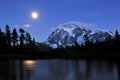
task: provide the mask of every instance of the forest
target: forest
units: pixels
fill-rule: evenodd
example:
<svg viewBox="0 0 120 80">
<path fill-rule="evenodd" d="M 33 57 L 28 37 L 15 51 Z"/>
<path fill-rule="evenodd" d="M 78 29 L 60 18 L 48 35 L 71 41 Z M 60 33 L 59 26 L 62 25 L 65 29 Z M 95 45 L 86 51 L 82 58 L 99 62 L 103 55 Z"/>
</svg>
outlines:
<svg viewBox="0 0 120 80">
<path fill-rule="evenodd" d="M 69 59 L 75 58 L 79 59 L 80 58 L 109 58 L 118 57 L 119 59 L 120 53 L 120 35 L 117 29 L 115 32 L 115 36 L 114 38 L 108 37 L 106 37 L 106 40 L 101 42 L 100 41 L 96 41 L 95 44 L 93 41 L 89 41 L 88 33 L 84 36 L 85 44 L 80 45 L 76 42 L 73 44 L 76 44 L 72 46 L 68 46 L 64 47 L 60 46 L 58 48 L 54 49 L 53 49 L 47 45 L 42 43 L 39 43 L 35 42 L 35 39 L 31 37 L 30 33 L 21 28 L 19 30 L 19 35 L 15 28 L 11 32 L 10 29 L 9 25 L 6 25 L 5 30 L 5 32 L 2 32 L 1 28 L 0 31 L 0 56 L 6 55 L 9 56 L 5 58 L 11 57 L 12 59 L 13 57 L 16 58 L 16 57 L 19 58 L 27 57 L 28 58 L 40 58 L 44 59 L 55 58 L 66 58 L 64 59 L 71 58 Z"/>
<path fill-rule="evenodd" d="M 30 33 L 26 32 L 28 31 L 25 32 L 25 30 L 21 28 L 19 30 L 19 35 L 15 28 L 14 27 L 13 31 L 10 31 L 10 29 L 9 25 L 6 25 L 5 30 L 5 32 L 2 32 L 1 28 L 0 31 L 0 54 L 3 55 L 10 55 L 15 54 L 19 55 L 20 54 L 24 54 L 26 52 L 27 54 L 29 50 L 29 52 L 34 51 L 35 51 L 35 40 L 33 37 L 32 39 Z"/>
<path fill-rule="evenodd" d="M 112 59 L 114 58 L 119 59 L 120 57 L 120 35 L 117 29 L 114 34 L 115 35 L 114 38 L 111 38 L 111 36 L 106 37 L 106 40 L 101 42 L 102 41 L 96 41 L 94 44 L 94 42 L 89 40 L 88 34 L 84 35 L 85 44 L 80 45 L 76 42 L 73 44 L 76 44 L 70 47 L 71 46 L 66 46 L 64 49 L 62 46 L 58 46 L 60 47 L 56 49 L 51 53 L 55 53 L 56 54 L 57 52 L 57 57 L 60 58 L 62 57 L 65 58 L 63 57 L 68 58 L 72 58 L 70 59 L 74 58 L 78 58 L 77 59 L 81 58 L 96 59 Z"/>
</svg>

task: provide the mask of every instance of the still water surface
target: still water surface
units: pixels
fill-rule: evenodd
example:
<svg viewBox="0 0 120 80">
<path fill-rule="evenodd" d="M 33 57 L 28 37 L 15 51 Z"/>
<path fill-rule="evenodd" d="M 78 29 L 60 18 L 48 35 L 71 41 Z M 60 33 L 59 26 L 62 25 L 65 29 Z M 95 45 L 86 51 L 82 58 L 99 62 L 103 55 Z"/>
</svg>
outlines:
<svg viewBox="0 0 120 80">
<path fill-rule="evenodd" d="M 8 60 L 10 61 L 5 60 L 1 60 L 0 63 L 0 80 L 119 80 L 120 78 L 120 64 L 119 62 L 97 61 L 78 60 L 59 60 L 55 59 L 53 60 L 21 60 L 23 61 L 17 60 Z"/>
</svg>

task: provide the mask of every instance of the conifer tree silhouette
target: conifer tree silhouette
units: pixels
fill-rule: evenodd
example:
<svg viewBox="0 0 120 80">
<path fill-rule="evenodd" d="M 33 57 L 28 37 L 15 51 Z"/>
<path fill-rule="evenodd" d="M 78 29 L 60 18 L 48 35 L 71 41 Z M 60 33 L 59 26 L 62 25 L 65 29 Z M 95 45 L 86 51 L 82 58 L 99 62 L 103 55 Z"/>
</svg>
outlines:
<svg viewBox="0 0 120 80">
<path fill-rule="evenodd" d="M 120 36 L 118 30 L 116 30 L 115 33 L 115 37 L 116 41 L 119 41 L 120 40 Z"/>
<path fill-rule="evenodd" d="M 32 42 L 32 46 L 35 46 L 35 39 L 33 38 Z"/>
<path fill-rule="evenodd" d="M 32 44 L 30 43 L 32 42 L 30 33 L 26 32 L 25 36 L 26 44 L 28 45 Z"/>
<path fill-rule="evenodd" d="M 13 46 L 19 45 L 18 44 L 18 35 L 16 29 L 14 27 L 12 34 L 12 38 Z"/>
<path fill-rule="evenodd" d="M 24 41 L 25 37 L 24 35 L 25 31 L 21 28 L 19 29 L 20 35 L 20 46 L 23 46 L 24 45 Z"/>
<path fill-rule="evenodd" d="M 2 43 L 2 32 L 0 27 L 0 47 Z"/>
<path fill-rule="evenodd" d="M 89 40 L 88 33 L 86 32 L 84 36 L 85 44 L 86 45 L 88 45 L 90 41 Z"/>
<path fill-rule="evenodd" d="M 10 30 L 8 25 L 6 25 L 6 30 L 5 28 L 6 32 L 6 41 L 7 45 L 9 45 L 10 47 L 11 43 L 11 37 Z"/>
</svg>

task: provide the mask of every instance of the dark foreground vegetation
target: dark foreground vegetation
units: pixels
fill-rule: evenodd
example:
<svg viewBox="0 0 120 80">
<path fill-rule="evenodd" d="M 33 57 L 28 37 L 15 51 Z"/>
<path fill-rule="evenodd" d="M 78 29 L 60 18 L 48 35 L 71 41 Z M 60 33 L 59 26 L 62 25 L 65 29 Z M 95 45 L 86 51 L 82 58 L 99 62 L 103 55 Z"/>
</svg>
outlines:
<svg viewBox="0 0 120 80">
<path fill-rule="evenodd" d="M 8 25 L 6 25 L 5 30 L 5 32 L 2 32 L 0 28 L 0 59 L 33 59 L 53 59 L 57 58 L 62 59 L 117 59 L 117 61 L 120 57 L 120 36 L 118 31 L 116 30 L 114 39 L 109 36 L 110 37 L 106 37 L 106 40 L 102 42 L 98 41 L 96 41 L 96 43 L 91 42 L 93 41 L 89 41 L 89 38 L 87 34 L 84 36 L 85 42 L 85 46 L 84 44 L 80 46 L 79 46 L 77 42 L 73 43 L 76 45 L 70 46 L 72 47 L 66 46 L 65 48 L 61 46 L 58 47 L 60 48 L 54 49 L 53 49 L 46 45 L 41 43 L 36 43 L 34 38 L 32 39 L 30 35 L 30 33 L 26 32 L 22 29 L 20 27 L 19 32 L 19 36 L 18 34 L 15 28 L 14 28 L 12 32 L 10 30 Z"/>
<path fill-rule="evenodd" d="M 89 41 L 89 38 L 87 34 L 84 36 L 85 41 L 85 45 L 83 45 L 79 46 L 78 43 L 74 43 L 76 44 L 71 47 L 67 46 L 66 48 L 61 47 L 57 49 L 56 49 L 52 52 L 57 53 L 58 57 L 62 56 L 64 57 L 66 56 L 68 58 L 74 58 L 78 59 L 81 58 L 85 59 L 83 58 L 88 59 L 119 59 L 120 57 L 120 36 L 118 31 L 116 29 L 115 33 L 115 37 L 113 38 L 111 38 L 111 36 L 106 37 L 106 40 L 101 42 L 100 41 L 96 41 L 95 44 L 93 41 Z"/>
<path fill-rule="evenodd" d="M 19 36 L 18 34 L 15 28 L 14 28 L 12 32 L 10 31 L 10 27 L 7 25 L 6 24 L 5 31 L 6 32 L 2 32 L 0 28 L 0 55 L 13 55 L 26 54 L 30 52 L 31 53 L 35 52 L 36 51 L 35 48 L 35 39 L 33 38 L 32 40 L 30 33 L 26 32 L 21 28 L 19 30 Z"/>
</svg>

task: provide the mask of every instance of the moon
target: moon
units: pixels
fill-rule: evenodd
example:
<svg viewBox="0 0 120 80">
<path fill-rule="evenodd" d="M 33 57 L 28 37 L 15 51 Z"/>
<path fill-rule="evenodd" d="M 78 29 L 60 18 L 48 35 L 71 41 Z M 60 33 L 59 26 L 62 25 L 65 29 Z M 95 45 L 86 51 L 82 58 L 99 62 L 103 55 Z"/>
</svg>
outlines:
<svg viewBox="0 0 120 80">
<path fill-rule="evenodd" d="M 31 13 L 31 17 L 34 19 L 37 19 L 38 17 L 38 12 L 35 12 L 35 11 Z"/>
</svg>

